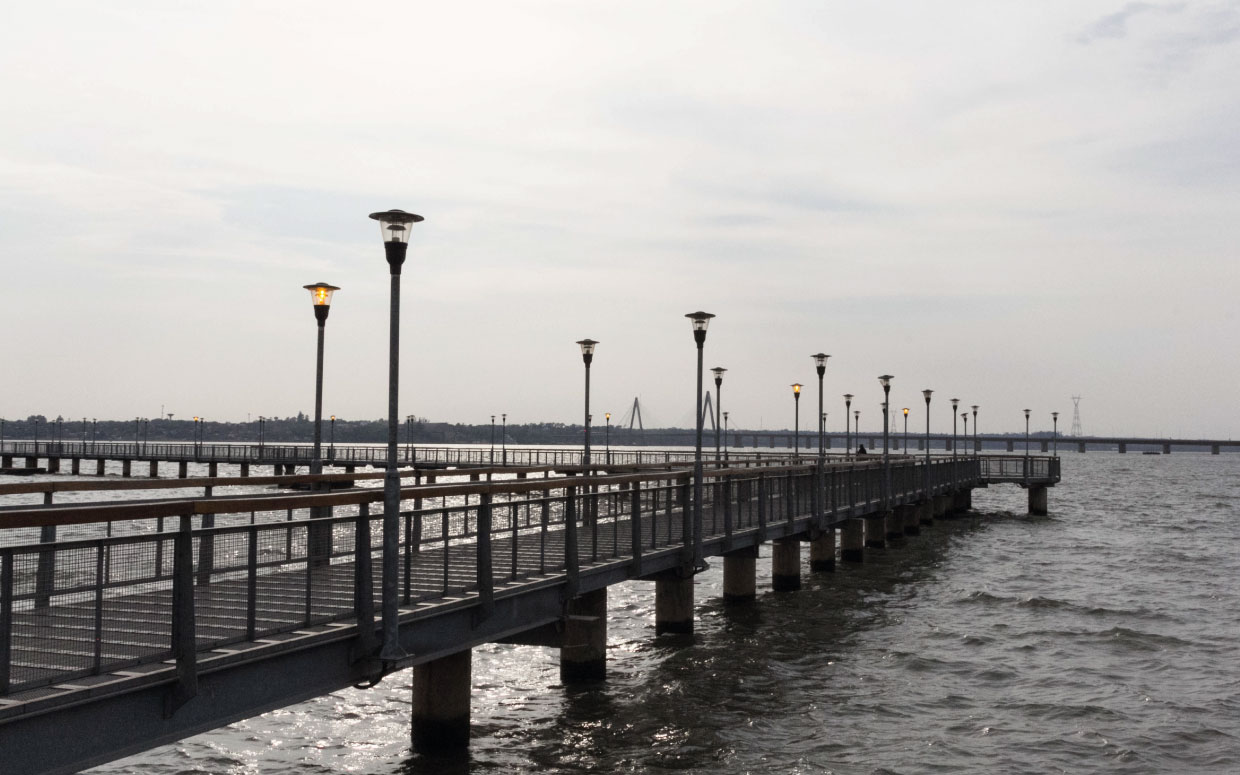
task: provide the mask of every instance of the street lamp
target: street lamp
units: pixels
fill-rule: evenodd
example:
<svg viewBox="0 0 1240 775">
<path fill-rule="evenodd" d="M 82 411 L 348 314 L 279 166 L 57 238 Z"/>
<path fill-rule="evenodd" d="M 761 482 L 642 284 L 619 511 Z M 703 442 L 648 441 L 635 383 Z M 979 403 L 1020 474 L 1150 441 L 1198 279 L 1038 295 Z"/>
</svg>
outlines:
<svg viewBox="0 0 1240 775">
<path fill-rule="evenodd" d="M 302 286 L 310 292 L 318 331 L 317 338 L 317 349 L 315 395 L 315 419 L 313 452 L 310 469 L 310 474 L 320 474 L 322 470 L 321 447 L 321 419 L 325 324 L 329 314 L 332 296 L 340 288 L 323 282 L 319 282 L 315 284 Z"/>
<path fill-rule="evenodd" d="M 685 314 L 691 321 L 697 352 L 696 387 L 696 428 L 694 470 L 693 525 L 694 542 L 693 551 L 693 565 L 695 569 L 703 566 L 701 554 L 702 522 L 702 463 L 701 459 L 703 420 L 702 406 L 703 396 L 703 358 L 704 344 L 710 319 L 715 316 L 711 313 L 699 311 Z"/>
<path fill-rule="evenodd" d="M 933 389 L 925 389 L 922 392 L 925 400 L 926 410 L 925 460 L 924 487 L 926 496 L 929 497 L 930 445 L 930 406 Z"/>
<path fill-rule="evenodd" d="M 1057 458 L 1057 425 L 1058 411 L 1052 413 L 1054 426 L 1053 435 L 1053 456 Z M 975 433 L 976 431 L 976 424 L 975 426 Z"/>
<path fill-rule="evenodd" d="M 330 427 L 329 450 L 329 458 L 334 459 L 334 428 L 336 417 L 334 414 L 330 416 Z"/>
<path fill-rule="evenodd" d="M 609 441 L 610 429 L 610 422 L 611 412 L 605 412 L 605 422 L 606 420 L 605 436 L 606 463 L 610 466 L 610 445 Z"/>
<path fill-rule="evenodd" d="M 910 411 L 908 407 L 904 407 L 902 411 L 904 416 L 904 436 L 903 449 L 906 456 L 909 452 L 908 439 L 908 416 Z"/>
<path fill-rule="evenodd" d="M 959 402 L 959 398 L 951 398 L 950 402 L 952 406 L 953 426 L 952 456 L 954 461 L 957 454 L 957 448 L 958 444 L 957 439 L 957 431 L 956 412 Z"/>
<path fill-rule="evenodd" d="M 506 413 L 502 413 L 501 418 L 502 422 L 501 429 L 501 439 L 502 461 L 502 465 L 506 465 Z"/>
<path fill-rule="evenodd" d="M 816 372 L 819 380 L 818 403 L 819 426 L 818 427 L 819 461 L 821 467 L 825 456 L 825 416 L 823 404 L 824 375 L 827 361 L 830 355 L 821 352 L 811 356 L 815 362 Z"/>
<path fill-rule="evenodd" d="M 493 465 L 495 433 L 495 416 L 493 413 L 490 417 L 490 445 L 489 462 Z"/>
<path fill-rule="evenodd" d="M 878 377 L 884 393 L 883 412 L 883 430 L 884 434 L 883 449 L 884 484 L 883 493 L 883 511 L 890 511 L 890 473 L 888 444 L 889 432 L 889 397 L 892 375 L 887 374 Z"/>
<path fill-rule="evenodd" d="M 968 421 L 969 419 L 968 412 L 962 412 L 961 415 L 963 421 L 964 427 L 964 436 L 967 444 L 968 437 Z M 967 456 L 967 446 L 966 448 L 966 458 Z"/>
<path fill-rule="evenodd" d="M 858 449 L 861 449 L 861 445 L 859 441 L 859 420 L 860 410 L 853 410 L 854 428 L 854 434 L 856 437 L 858 445 Z"/>
<path fill-rule="evenodd" d="M 722 376 L 728 369 L 721 367 L 717 367 L 710 369 L 714 375 L 714 380 L 716 388 L 715 399 L 715 416 L 714 420 L 715 432 L 715 459 L 717 463 L 720 458 L 720 432 L 719 421 L 721 410 L 721 392 Z"/>
<path fill-rule="evenodd" d="M 384 480 L 382 603 L 383 644 L 380 653 L 380 659 L 393 662 L 407 656 L 399 644 L 398 588 L 400 478 L 397 467 L 400 291 L 400 274 L 407 253 L 410 225 L 424 220 L 422 216 L 395 209 L 372 213 L 368 217 L 379 222 L 390 272 L 389 357 L 387 463 Z"/>
<path fill-rule="evenodd" d="M 791 385 L 794 395 L 794 460 L 799 457 L 799 401 L 801 390 L 803 385 L 799 383 L 794 383 Z"/>
<path fill-rule="evenodd" d="M 588 468 L 590 461 L 590 369 L 595 347 L 599 342 L 588 338 L 576 342 L 580 347 L 585 369 L 585 388 L 584 395 L 585 399 L 584 412 L 585 416 L 584 425 L 584 447 L 582 465 Z"/>
<path fill-rule="evenodd" d="M 977 424 L 978 405 L 971 405 L 974 423 L 974 454 L 976 455 L 980 453 L 980 444 L 978 440 L 978 422 Z"/>
<path fill-rule="evenodd" d="M 1030 437 L 1029 422 L 1031 413 L 1031 409 L 1023 409 L 1026 421 L 1026 472 L 1027 470 L 1029 453 L 1030 449 Z"/>
<path fill-rule="evenodd" d="M 722 412 L 724 432 L 723 437 L 723 451 L 725 460 L 727 459 L 728 453 L 728 424 L 729 412 L 725 411 Z"/>
<path fill-rule="evenodd" d="M 846 437 L 845 458 L 847 459 L 851 457 L 851 449 L 852 451 L 849 423 L 849 411 L 853 394 L 844 394 L 846 406 L 845 418 L 846 420 Z"/>
</svg>

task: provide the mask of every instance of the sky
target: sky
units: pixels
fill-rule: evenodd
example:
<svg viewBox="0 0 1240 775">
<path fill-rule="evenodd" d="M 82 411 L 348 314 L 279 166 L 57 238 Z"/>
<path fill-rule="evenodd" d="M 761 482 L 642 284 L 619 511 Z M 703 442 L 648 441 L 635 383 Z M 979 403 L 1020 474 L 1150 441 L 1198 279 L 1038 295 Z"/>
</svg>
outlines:
<svg viewBox="0 0 1240 775">
<path fill-rule="evenodd" d="M 891 403 L 924 428 L 923 388 L 935 389 L 930 428 L 950 431 L 947 397 L 978 405 L 982 433 L 1023 430 L 1026 407 L 1034 430 L 1069 429 L 1076 394 L 1085 433 L 1228 438 L 1240 436 L 1234 392 L 1240 381 L 1240 139 L 1240 4 L 1233 2 L 645 2 L 70 2 L 45 0 L 6 7 L 0 41 L 0 265 L 4 291 L 0 417 L 191 417 L 233 421 L 314 411 L 316 324 L 304 285 L 322 280 L 338 286 L 326 330 L 324 413 L 355 420 L 387 416 L 389 277 L 374 211 L 396 208 L 418 213 L 401 282 L 399 413 L 452 422 L 582 422 L 584 369 L 576 340 L 595 338 L 590 409 L 618 425 L 639 397 L 646 426 L 693 425 L 697 359 L 687 312 L 712 312 L 703 365 L 727 367 L 721 399 L 733 428 L 790 428 L 795 422 L 791 383 L 805 383 L 800 427 L 812 427 L 818 391 L 811 353 L 830 353 L 824 386 L 828 428 L 843 429 L 843 393 L 855 393 L 863 429 L 881 427 L 879 374 L 894 374 Z"/>
</svg>

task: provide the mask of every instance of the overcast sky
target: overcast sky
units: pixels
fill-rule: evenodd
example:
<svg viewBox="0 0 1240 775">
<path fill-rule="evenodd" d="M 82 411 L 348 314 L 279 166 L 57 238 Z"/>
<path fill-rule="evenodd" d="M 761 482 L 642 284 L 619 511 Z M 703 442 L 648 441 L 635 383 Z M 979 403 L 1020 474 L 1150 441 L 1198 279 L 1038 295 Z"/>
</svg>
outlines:
<svg viewBox="0 0 1240 775">
<path fill-rule="evenodd" d="M 713 311 L 704 365 L 728 367 L 722 398 L 733 427 L 791 428 L 793 381 L 807 384 L 800 425 L 812 428 L 817 394 L 811 353 L 826 351 L 828 427 L 843 428 L 843 393 L 856 393 L 864 428 L 881 427 L 879 374 L 895 374 L 892 402 L 923 428 L 922 388 L 936 390 L 932 428 L 951 430 L 947 397 L 978 405 L 982 432 L 1024 429 L 1021 408 L 1034 409 L 1033 428 L 1069 427 L 1076 392 L 1085 432 L 1240 437 L 1240 313 L 1240 4 L 1113 2 L 518 2 L 468 3 L 41 2 L 7 6 L 0 32 L 0 242 L 4 298 L 0 416 L 155 417 L 160 411 L 232 421 L 313 411 L 315 324 L 305 283 L 340 285 L 327 327 L 324 413 L 357 420 L 386 417 L 388 274 L 373 211 L 396 207 L 420 214 L 403 277 L 400 412 L 449 422 L 582 421 L 582 365 L 576 339 L 596 338 L 591 407 L 618 422 L 639 395 L 647 425 L 692 425 L 696 354 L 685 312 Z"/>
</svg>

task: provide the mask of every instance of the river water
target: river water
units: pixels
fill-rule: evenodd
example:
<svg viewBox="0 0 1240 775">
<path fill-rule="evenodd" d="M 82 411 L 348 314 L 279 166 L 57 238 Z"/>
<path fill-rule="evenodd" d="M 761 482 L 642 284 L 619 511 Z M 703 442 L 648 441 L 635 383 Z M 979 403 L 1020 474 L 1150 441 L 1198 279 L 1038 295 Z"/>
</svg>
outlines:
<svg viewBox="0 0 1240 775">
<path fill-rule="evenodd" d="M 750 606 L 723 606 L 719 563 L 698 578 L 696 635 L 689 641 L 653 636 L 653 585 L 636 582 L 610 590 L 608 681 L 583 689 L 560 686 L 556 651 L 491 644 L 473 651 L 472 745 L 467 755 L 445 758 L 415 756 L 409 751 L 410 671 L 394 674 L 373 690 L 345 690 L 94 769 L 97 775 L 209 773 L 360 773 L 365 774 L 659 772 L 718 773 L 1237 773 L 1240 764 L 1240 455 L 1177 454 L 1166 456 L 1069 453 L 1063 460 L 1063 482 L 1049 493 L 1049 517 L 1027 517 L 1023 490 L 1009 485 L 975 491 L 973 515 L 936 526 L 892 549 L 871 551 L 864 565 L 843 565 L 833 574 L 809 574 L 807 560 L 802 592 L 769 593 L 769 548 L 759 566 L 759 600 Z"/>
</svg>

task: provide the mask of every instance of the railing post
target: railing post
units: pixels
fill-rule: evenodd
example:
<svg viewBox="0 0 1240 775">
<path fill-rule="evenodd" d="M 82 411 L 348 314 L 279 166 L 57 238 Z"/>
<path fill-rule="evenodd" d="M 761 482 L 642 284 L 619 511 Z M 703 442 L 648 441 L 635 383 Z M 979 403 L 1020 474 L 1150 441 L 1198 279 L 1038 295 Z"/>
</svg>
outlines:
<svg viewBox="0 0 1240 775">
<path fill-rule="evenodd" d="M 767 489 L 765 472 L 759 470 L 757 488 L 759 541 L 765 541 L 767 537 Z"/>
<path fill-rule="evenodd" d="M 641 531 L 641 483 L 634 480 L 631 484 L 630 497 L 630 509 L 631 545 L 632 557 L 631 574 L 635 577 L 641 576 L 642 560 Z"/>
<path fill-rule="evenodd" d="M 258 554 L 257 547 L 259 531 L 257 526 L 251 525 L 248 534 L 247 569 L 247 640 L 253 641 L 256 637 L 257 599 L 257 574 Z"/>
<path fill-rule="evenodd" d="M 174 539 L 173 599 L 171 633 L 171 649 L 176 662 L 177 680 L 165 699 L 164 716 L 168 719 L 183 705 L 197 694 L 196 655 L 196 627 L 194 605 L 194 587 L 192 529 L 192 516 L 187 514 L 180 517 L 180 528 Z"/>
<path fill-rule="evenodd" d="M 477 522 L 478 537 L 477 544 L 477 579 L 480 603 L 477 620 L 487 618 L 494 612 L 494 584 L 492 556 L 492 496 L 490 492 L 485 492 L 480 495 Z"/>
<path fill-rule="evenodd" d="M 103 607 L 104 599 L 103 592 L 106 580 L 104 576 L 105 568 L 104 554 L 107 548 L 104 540 L 96 542 L 96 561 L 93 633 L 93 658 L 92 671 L 93 675 L 100 675 L 102 666 L 103 614 Z"/>
<path fill-rule="evenodd" d="M 12 550 L 0 552 L 0 697 L 8 694 L 10 688 L 11 662 L 13 582 L 14 570 L 14 559 Z"/>
<path fill-rule="evenodd" d="M 579 582 L 579 568 L 577 538 L 575 495 L 576 487 L 566 484 L 564 500 L 565 545 L 566 600 L 571 599 L 576 596 Z"/>
<path fill-rule="evenodd" d="M 694 511 L 692 502 L 693 490 L 690 480 L 687 478 L 680 484 L 682 509 L 682 542 L 683 548 L 682 557 L 686 568 L 692 568 L 697 554 L 697 550 L 700 546 L 701 536 L 695 534 L 693 517 Z"/>
</svg>

